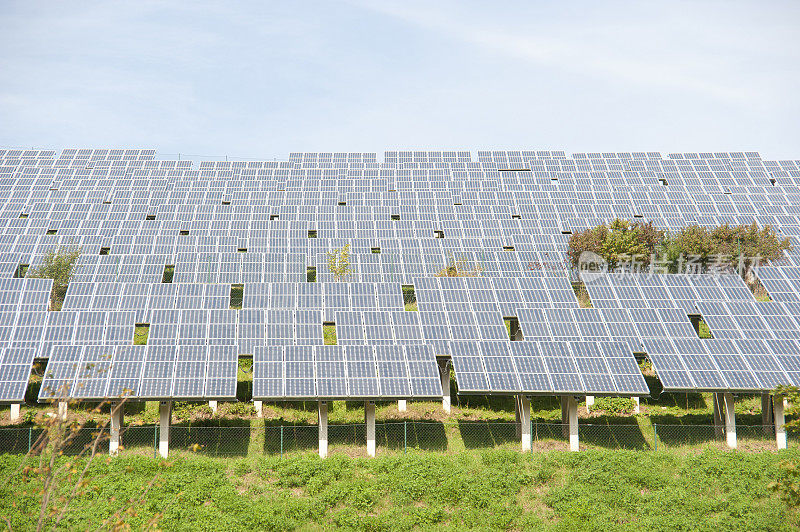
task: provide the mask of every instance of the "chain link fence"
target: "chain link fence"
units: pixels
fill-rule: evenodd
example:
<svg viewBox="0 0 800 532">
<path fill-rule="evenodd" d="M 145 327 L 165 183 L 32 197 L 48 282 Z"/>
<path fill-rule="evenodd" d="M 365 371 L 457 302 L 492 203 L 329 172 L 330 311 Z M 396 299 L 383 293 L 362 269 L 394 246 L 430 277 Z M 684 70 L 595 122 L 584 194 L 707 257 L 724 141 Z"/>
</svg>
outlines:
<svg viewBox="0 0 800 532">
<path fill-rule="evenodd" d="M 319 434 L 317 425 L 270 425 L 255 421 L 249 425 L 235 426 L 170 426 L 170 453 L 193 453 L 212 456 L 288 455 L 293 453 L 318 452 Z M 489 449 L 521 450 L 522 431 L 521 424 L 511 422 L 482 422 L 470 421 L 448 422 L 399 421 L 375 424 L 377 453 L 438 452 L 455 452 Z M 724 427 L 709 425 L 608 425 L 578 424 L 578 435 L 581 449 L 668 450 L 712 447 L 727 448 Z M 341 453 L 353 456 L 366 456 L 366 426 L 362 424 L 328 425 L 328 453 Z M 530 424 L 530 451 L 569 450 L 569 426 L 558 423 L 540 423 L 535 421 Z M 159 425 L 139 426 L 133 425 L 122 428 L 120 452 L 155 456 L 158 452 L 159 438 Z M 23 454 L 35 451 L 43 430 L 35 427 L 0 427 L 0 453 Z M 737 425 L 737 447 L 742 450 L 774 450 L 776 446 L 774 427 L 770 425 Z M 89 447 L 99 437 L 98 452 L 107 454 L 109 446 L 108 428 L 81 428 L 70 434 L 63 447 L 63 454 L 74 455 Z M 787 434 L 790 446 L 798 443 L 798 434 Z"/>
</svg>

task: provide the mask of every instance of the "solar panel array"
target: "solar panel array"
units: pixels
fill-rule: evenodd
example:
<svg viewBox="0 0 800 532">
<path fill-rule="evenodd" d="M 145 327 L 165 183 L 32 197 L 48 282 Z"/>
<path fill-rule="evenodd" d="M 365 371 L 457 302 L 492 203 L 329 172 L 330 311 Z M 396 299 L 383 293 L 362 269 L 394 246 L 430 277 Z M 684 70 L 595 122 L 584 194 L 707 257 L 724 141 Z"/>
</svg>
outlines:
<svg viewBox="0 0 800 532">
<path fill-rule="evenodd" d="M 723 390 L 742 391 L 771 390 L 780 385 L 800 385 L 800 357 L 800 325 L 798 308 L 775 301 L 757 302 L 739 275 L 697 275 L 583 274 L 587 290 L 600 318 L 614 335 L 626 339 L 629 348 L 647 354 L 652 362 L 665 390 Z M 703 318 L 714 338 L 701 340 L 690 320 L 690 315 Z"/>
<path fill-rule="evenodd" d="M 648 393 L 632 353 L 647 352 L 668 389 L 754 389 L 797 378 L 793 362 L 800 291 L 800 255 L 790 252 L 779 267 L 763 268 L 762 281 L 774 298 L 771 306 L 756 304 L 746 287 L 729 277 L 589 282 L 594 309 L 580 309 L 565 271 L 565 252 L 570 234 L 617 217 L 650 221 L 663 228 L 753 223 L 773 226 L 796 245 L 800 234 L 800 167 L 796 160 L 764 161 L 757 152 L 675 153 L 640 152 L 567 154 L 559 150 L 477 151 L 386 151 L 381 161 L 376 153 L 291 153 L 286 161 L 159 161 L 153 149 L 4 150 L 0 151 L 0 335 L 5 341 L 0 362 L 0 401 L 21 401 L 33 358 L 51 358 L 43 389 L 66 388 L 75 396 L 97 398 L 127 389 L 137 398 L 232 397 L 236 378 L 229 357 L 253 355 L 259 397 L 429 397 L 442 393 L 431 380 L 438 355 L 452 357 L 460 392 L 470 393 L 602 393 L 628 395 Z M 48 311 L 49 281 L 16 278 L 22 264 L 37 268 L 46 252 L 63 246 L 81 246 L 82 254 L 61 312 Z M 353 273 L 339 283 L 327 269 L 327 251 L 349 244 Z M 685 315 L 702 311 L 716 338 L 699 341 Z M 420 312 L 404 312 L 401 284 L 414 284 Z M 523 340 L 509 342 L 503 317 L 518 316 Z M 323 346 L 322 322 L 335 322 L 340 346 Z M 150 324 L 148 346 L 131 345 L 137 323 Z M 229 309 L 233 284 L 243 284 L 242 310 Z M 433 278 L 449 265 L 472 278 Z M 380 364 L 390 354 L 406 364 Z"/>
</svg>

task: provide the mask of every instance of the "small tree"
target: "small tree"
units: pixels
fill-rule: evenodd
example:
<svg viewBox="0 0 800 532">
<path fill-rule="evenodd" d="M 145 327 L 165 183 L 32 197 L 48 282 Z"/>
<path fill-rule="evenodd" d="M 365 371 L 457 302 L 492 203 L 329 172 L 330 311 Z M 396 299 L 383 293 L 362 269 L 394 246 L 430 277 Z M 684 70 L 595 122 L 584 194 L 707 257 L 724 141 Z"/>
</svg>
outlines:
<svg viewBox="0 0 800 532">
<path fill-rule="evenodd" d="M 448 264 L 435 275 L 438 277 L 477 277 L 481 276 L 483 269 L 480 263 L 470 264 L 468 260 L 462 257 L 457 259 L 450 253 Z"/>
<path fill-rule="evenodd" d="M 76 269 L 77 263 L 82 251 L 80 247 L 66 249 L 58 248 L 47 252 L 41 265 L 27 272 L 28 277 L 52 279 L 53 283 L 51 293 L 50 310 L 60 310 L 65 297 L 69 282 Z"/>
<path fill-rule="evenodd" d="M 571 235 L 567 254 L 573 268 L 579 268 L 584 252 L 590 252 L 603 258 L 607 264 L 609 269 L 613 271 L 625 260 L 635 259 L 644 266 L 648 265 L 657 247 L 665 237 L 665 231 L 655 228 L 652 222 L 631 222 L 620 219 L 616 219 L 608 225 L 603 224 Z"/>
<path fill-rule="evenodd" d="M 349 244 L 347 244 L 339 249 L 335 249 L 331 251 L 327 252 L 328 264 L 329 271 L 332 273 L 335 281 L 340 281 L 347 276 L 353 273 L 353 269 L 351 266 L 349 256 Z"/>
</svg>

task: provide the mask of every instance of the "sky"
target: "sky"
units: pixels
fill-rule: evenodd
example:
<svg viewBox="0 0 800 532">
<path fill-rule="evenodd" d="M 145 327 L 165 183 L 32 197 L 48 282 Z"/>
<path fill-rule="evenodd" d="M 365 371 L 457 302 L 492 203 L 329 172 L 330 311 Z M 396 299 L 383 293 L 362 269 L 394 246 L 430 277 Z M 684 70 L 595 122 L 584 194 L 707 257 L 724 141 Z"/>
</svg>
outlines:
<svg viewBox="0 0 800 532">
<path fill-rule="evenodd" d="M 0 147 L 71 148 L 153 148 L 162 154 L 283 160 L 293 151 L 373 151 L 396 150 L 563 149 L 569 153 L 591 151 L 760 151 L 768 159 L 800 159 L 800 2 L 743 1 L 547 1 L 496 2 L 434 1 L 208 2 L 16 1 L 0 2 Z"/>
</svg>

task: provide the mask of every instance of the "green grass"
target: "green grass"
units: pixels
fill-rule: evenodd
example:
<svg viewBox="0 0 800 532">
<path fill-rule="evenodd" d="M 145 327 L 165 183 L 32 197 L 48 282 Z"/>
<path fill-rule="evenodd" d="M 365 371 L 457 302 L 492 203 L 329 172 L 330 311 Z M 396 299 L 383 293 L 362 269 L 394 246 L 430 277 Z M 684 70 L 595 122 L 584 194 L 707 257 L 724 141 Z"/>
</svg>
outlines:
<svg viewBox="0 0 800 532">
<path fill-rule="evenodd" d="M 174 274 L 174 265 L 165 265 L 164 271 L 162 277 L 162 283 L 172 283 Z"/>
<path fill-rule="evenodd" d="M 332 325 L 323 325 L 323 335 L 324 345 L 337 345 L 337 341 L 335 325 L 331 324 Z"/>
<path fill-rule="evenodd" d="M 135 345 L 146 345 L 149 335 L 149 324 L 136 324 L 133 343 Z"/>
<path fill-rule="evenodd" d="M 705 321 L 701 319 L 699 322 L 698 334 L 701 339 L 713 339 L 713 336 L 711 332 L 709 327 Z"/>
<path fill-rule="evenodd" d="M 778 477 L 777 465 L 783 458 L 800 459 L 799 452 L 749 454 L 713 451 L 692 454 L 593 451 L 577 454 L 554 452 L 529 455 L 501 450 L 444 455 L 419 452 L 366 459 L 335 454 L 324 460 L 310 454 L 279 457 L 228 459 L 187 456 L 164 461 L 142 456 L 122 456 L 113 460 L 97 459 L 89 469 L 87 486 L 71 505 L 61 528 L 80 530 L 97 528 L 132 500 L 136 511 L 122 518 L 132 529 L 141 530 L 150 519 L 157 517 L 156 527 L 165 530 L 297 530 L 400 530 L 423 529 L 452 530 L 796 530 L 800 523 L 797 509 L 790 508 L 767 486 Z M 7 518 L 12 529 L 33 529 L 33 516 L 38 515 L 40 481 L 35 475 L 19 473 L 20 456 L 1 455 L 0 472 L 6 481 L 0 487 L 0 517 Z M 66 495 L 69 484 L 63 483 L 55 495 Z"/>
<path fill-rule="evenodd" d="M 234 309 L 238 310 L 242 308 L 243 298 L 243 292 L 244 284 L 232 284 L 230 294 L 230 309 Z"/>
</svg>

